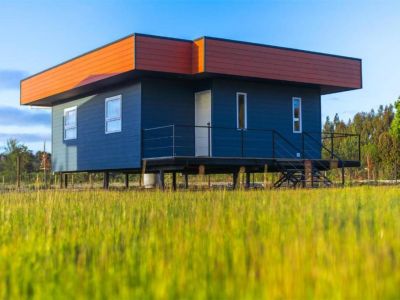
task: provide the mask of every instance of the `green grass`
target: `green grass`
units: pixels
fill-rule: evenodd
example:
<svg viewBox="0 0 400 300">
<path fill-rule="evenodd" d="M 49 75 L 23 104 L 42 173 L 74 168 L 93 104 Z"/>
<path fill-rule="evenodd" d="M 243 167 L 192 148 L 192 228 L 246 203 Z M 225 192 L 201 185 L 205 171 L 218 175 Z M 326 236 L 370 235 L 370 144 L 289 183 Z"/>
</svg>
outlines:
<svg viewBox="0 0 400 300">
<path fill-rule="evenodd" d="M 400 299 L 400 188 L 370 187 L 346 189 L 282 191 L 147 192 L 89 191 L 82 192 L 48 191 L 0 194 L 0 299 L 37 298 L 95 298 L 147 298 L 224 299 L 229 298 L 252 299 L 268 298 L 275 299 Z"/>
</svg>

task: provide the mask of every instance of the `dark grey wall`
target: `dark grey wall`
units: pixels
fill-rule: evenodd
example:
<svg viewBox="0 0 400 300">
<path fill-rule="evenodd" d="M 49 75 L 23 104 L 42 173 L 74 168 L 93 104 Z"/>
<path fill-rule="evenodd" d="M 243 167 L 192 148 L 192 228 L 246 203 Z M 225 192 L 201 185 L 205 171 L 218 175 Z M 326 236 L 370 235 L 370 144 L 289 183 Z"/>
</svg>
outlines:
<svg viewBox="0 0 400 300">
<path fill-rule="evenodd" d="M 310 132 L 321 132 L 321 105 L 319 89 L 293 86 L 289 85 L 264 83 L 225 79 L 214 79 L 212 89 L 212 126 L 219 127 L 236 128 L 236 92 L 242 92 L 247 93 L 247 128 L 252 129 L 274 129 L 297 148 L 293 147 L 278 135 L 275 135 L 275 157 L 288 157 L 295 158 L 297 153 L 302 150 L 302 143 L 301 134 L 293 133 L 292 124 L 292 97 L 302 97 L 302 119 L 303 131 Z M 229 129 L 218 129 L 213 129 L 213 156 L 242 156 L 241 136 L 242 132 Z M 243 132 L 244 138 L 243 152 L 245 157 L 272 157 L 272 131 L 256 131 L 248 130 Z M 320 151 L 318 145 L 310 139 L 306 139 L 306 151 L 308 156 L 315 158 L 320 156 Z"/>
<path fill-rule="evenodd" d="M 141 87 L 140 82 L 126 87 L 117 88 L 106 92 L 89 96 L 64 103 L 53 107 L 52 112 L 52 157 L 53 171 L 77 171 L 132 168 L 136 168 L 140 167 L 140 159 Z M 109 97 L 122 94 L 122 131 L 118 133 L 105 134 L 105 98 Z M 64 141 L 63 136 L 63 109 L 77 105 L 77 139 Z"/>
</svg>

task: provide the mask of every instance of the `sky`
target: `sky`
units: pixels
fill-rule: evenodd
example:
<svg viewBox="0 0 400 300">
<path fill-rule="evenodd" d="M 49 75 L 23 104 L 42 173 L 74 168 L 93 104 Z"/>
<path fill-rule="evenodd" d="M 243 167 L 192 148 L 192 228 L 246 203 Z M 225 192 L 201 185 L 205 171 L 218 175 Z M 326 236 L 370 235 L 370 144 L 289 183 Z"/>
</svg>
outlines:
<svg viewBox="0 0 400 300">
<path fill-rule="evenodd" d="M 0 1 L 0 153 L 8 138 L 13 137 L 36 151 L 42 149 L 45 140 L 49 150 L 51 138 L 51 121 L 50 110 L 19 106 L 19 81 L 23 78 L 83 53 L 135 32 L 189 39 L 193 39 L 204 35 L 301 49 L 361 58 L 363 62 L 363 89 L 322 96 L 322 120 L 337 113 L 346 120 L 356 113 L 392 103 L 400 96 L 400 1 L 353 1 L 349 0 L 311 1 L 226 1 L 221 0 L 207 1 L 121 1 L 92 1 L 88 0 L 48 1 Z"/>
</svg>

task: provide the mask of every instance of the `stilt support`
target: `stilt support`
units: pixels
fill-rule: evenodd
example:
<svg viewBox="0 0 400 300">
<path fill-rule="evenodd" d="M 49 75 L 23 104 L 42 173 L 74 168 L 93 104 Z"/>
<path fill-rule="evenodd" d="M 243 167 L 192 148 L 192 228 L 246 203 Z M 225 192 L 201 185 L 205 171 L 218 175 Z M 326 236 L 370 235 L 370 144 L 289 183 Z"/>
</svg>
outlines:
<svg viewBox="0 0 400 300">
<path fill-rule="evenodd" d="M 64 178 L 64 187 L 67 188 L 68 188 L 68 174 L 66 173 L 63 174 Z"/>
<path fill-rule="evenodd" d="M 129 173 L 126 173 L 125 176 L 125 188 L 128 189 L 129 187 Z"/>
<path fill-rule="evenodd" d="M 251 179 L 250 174 L 251 176 L 250 172 L 246 172 L 245 188 L 248 189 L 250 188 L 250 177 Z"/>
<path fill-rule="evenodd" d="M 236 189 L 237 187 L 239 172 L 233 172 L 233 189 Z"/>
<path fill-rule="evenodd" d="M 104 189 L 108 189 L 109 187 L 109 172 L 104 172 L 103 179 L 103 187 Z"/>
<path fill-rule="evenodd" d="M 189 187 L 189 181 L 188 174 L 184 174 L 185 185 L 185 189 L 188 189 Z"/>
<path fill-rule="evenodd" d="M 63 187 L 63 173 L 61 173 L 60 172 L 59 177 L 60 183 L 59 181 L 60 186 L 59 186 L 61 190 Z"/>
<path fill-rule="evenodd" d="M 173 172 L 172 175 L 172 187 L 175 192 L 177 188 L 176 173 L 177 172 Z"/>
<path fill-rule="evenodd" d="M 158 185 L 160 189 L 164 190 L 165 187 L 164 172 L 163 170 L 160 170 L 158 176 Z"/>
</svg>

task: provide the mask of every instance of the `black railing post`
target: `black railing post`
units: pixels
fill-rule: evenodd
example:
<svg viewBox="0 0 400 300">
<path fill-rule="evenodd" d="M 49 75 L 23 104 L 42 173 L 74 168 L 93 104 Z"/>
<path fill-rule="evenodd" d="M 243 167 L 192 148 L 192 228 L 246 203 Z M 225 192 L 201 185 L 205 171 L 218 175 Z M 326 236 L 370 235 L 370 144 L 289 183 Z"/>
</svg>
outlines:
<svg viewBox="0 0 400 300">
<path fill-rule="evenodd" d="M 244 130 L 242 127 L 241 132 L 241 157 L 244 157 Z"/>
<path fill-rule="evenodd" d="M 172 156 L 175 157 L 175 124 L 173 124 L 172 127 Z"/>
<path fill-rule="evenodd" d="M 275 130 L 272 130 L 272 158 L 275 158 Z"/>
<path fill-rule="evenodd" d="M 305 159 L 305 149 L 304 136 L 304 132 L 302 132 L 302 158 Z"/>
<path fill-rule="evenodd" d="M 361 140 L 360 134 L 358 134 L 358 161 L 361 161 L 361 142 L 360 138 Z"/>
<path fill-rule="evenodd" d="M 332 131 L 330 134 L 331 146 L 331 154 L 330 156 L 332 160 L 334 157 L 334 139 Z"/>
<path fill-rule="evenodd" d="M 208 157 L 212 156 L 211 155 L 211 137 L 210 132 L 211 128 L 210 126 L 210 122 L 207 123 L 208 135 Z"/>
</svg>

